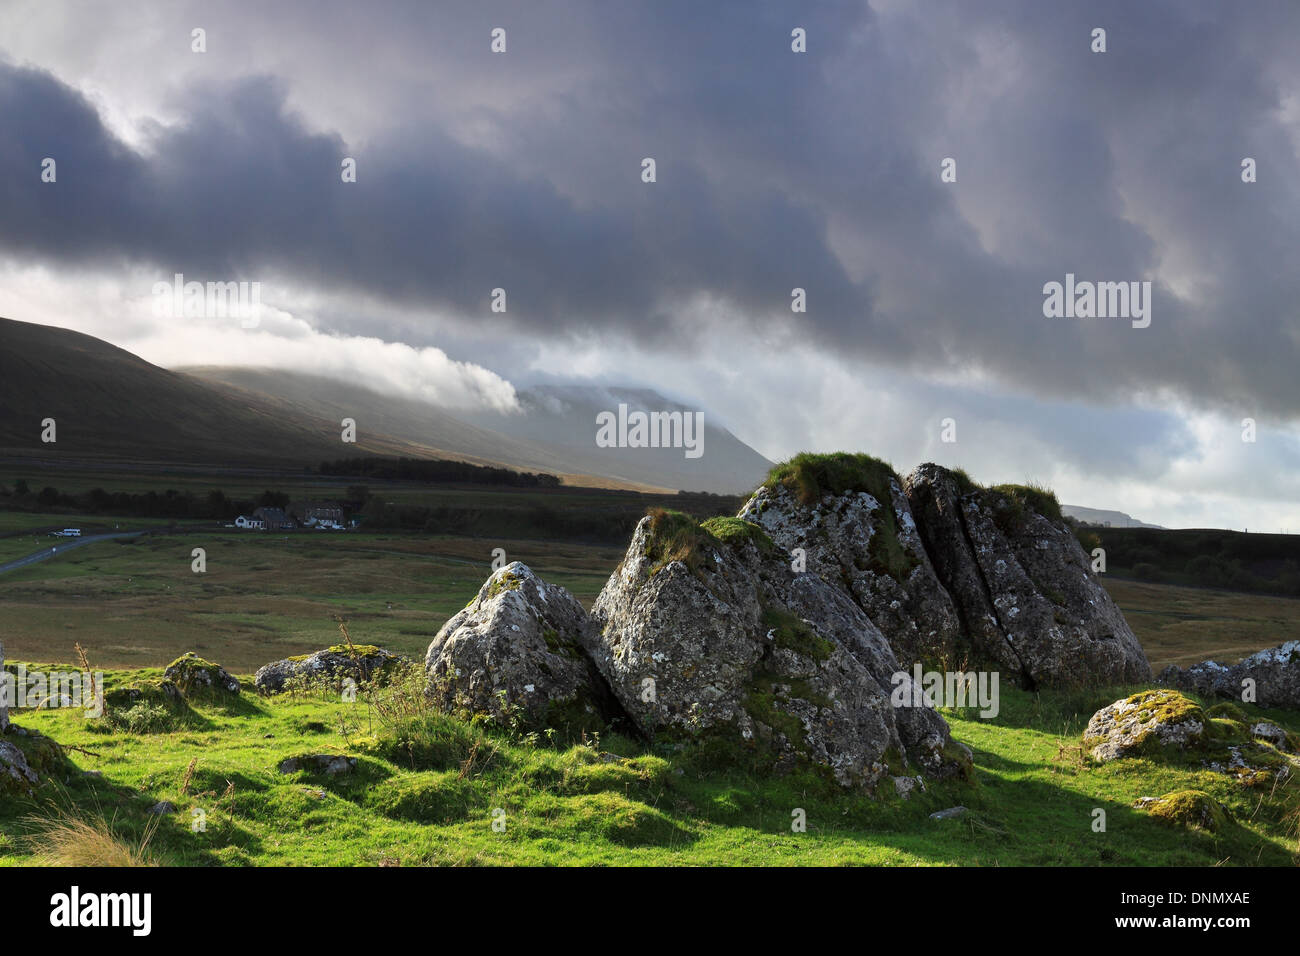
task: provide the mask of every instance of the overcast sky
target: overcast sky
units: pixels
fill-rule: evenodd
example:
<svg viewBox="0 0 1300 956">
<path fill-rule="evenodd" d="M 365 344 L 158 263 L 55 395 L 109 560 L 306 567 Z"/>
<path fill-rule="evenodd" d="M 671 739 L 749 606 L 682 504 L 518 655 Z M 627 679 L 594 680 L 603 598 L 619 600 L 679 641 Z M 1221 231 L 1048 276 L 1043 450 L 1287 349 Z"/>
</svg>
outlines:
<svg viewBox="0 0 1300 956">
<path fill-rule="evenodd" d="M 774 460 L 803 449 L 871 451 L 905 471 L 925 459 L 965 466 L 978 480 L 1048 482 L 1066 502 L 1122 510 L 1161 525 L 1300 530 L 1300 3 L 899 0 L 848 3 L 256 2 L 127 4 L 8 0 L 0 8 L 0 315 L 88 331 L 163 365 L 285 362 L 454 406 L 512 406 L 516 389 L 551 380 L 649 386 L 704 411 Z M 257 330 L 226 320 L 155 318 L 149 292 L 176 271 L 198 281 L 259 280 L 267 310 Z M 1151 320 L 1044 317 L 1044 284 L 1077 280 L 1151 282 Z M 791 312 L 792 288 L 806 288 L 807 312 Z M 57 160 L 57 182 L 40 182 L 43 158 Z M 489 311 L 495 287 L 506 289 L 508 312 Z M 340 181 L 343 158 L 356 158 L 357 182 Z M 793 29 L 806 30 L 807 53 L 791 51 Z M 642 182 L 643 158 L 655 158 L 657 182 Z M 1242 442 L 1242 419 L 1257 421 L 1256 442 Z M 489 49 L 495 27 L 506 30 L 506 52 Z M 1255 160 L 1257 182 L 1242 182 L 1243 158 Z M 941 181 L 943 159 L 955 159 L 956 182 Z M 1095 27 L 1105 28 L 1106 53 L 1093 53 Z M 192 51 L 194 29 L 205 30 L 206 52 Z M 954 419 L 956 442 L 942 441 L 945 418 Z"/>
</svg>

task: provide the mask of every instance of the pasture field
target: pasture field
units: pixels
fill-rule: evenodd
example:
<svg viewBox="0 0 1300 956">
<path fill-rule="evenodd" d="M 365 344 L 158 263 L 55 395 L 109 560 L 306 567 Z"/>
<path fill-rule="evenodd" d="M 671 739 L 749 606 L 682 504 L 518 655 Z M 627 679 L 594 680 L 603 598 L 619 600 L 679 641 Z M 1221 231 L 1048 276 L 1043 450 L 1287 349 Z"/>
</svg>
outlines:
<svg viewBox="0 0 1300 956">
<path fill-rule="evenodd" d="M 1103 585 L 1129 621 L 1156 673 L 1172 663 L 1183 667 L 1208 659 L 1232 662 L 1264 648 L 1276 646 L 1286 641 L 1300 639 L 1300 599 L 1148 583 L 1103 576 Z"/>
<path fill-rule="evenodd" d="M 356 702 L 321 688 L 260 699 L 250 676 L 263 663 L 337 643 L 340 617 L 357 643 L 378 644 L 420 661 L 434 632 L 478 592 L 498 546 L 590 604 L 622 556 L 622 548 L 405 533 L 235 532 L 207 527 L 90 546 L 0 577 L 6 660 L 74 667 L 79 643 L 112 688 L 159 677 L 164 664 L 190 649 L 240 675 L 245 692 L 235 699 L 197 696 L 150 726 L 107 726 L 72 709 L 14 711 L 17 725 L 49 735 L 67 749 L 35 799 L 0 803 L 0 865 L 60 862 L 70 822 L 91 823 L 115 850 L 167 865 L 645 864 L 650 865 L 1289 865 L 1298 860 L 1299 776 L 1257 793 L 1208 770 L 1141 759 L 1094 765 L 1079 748 L 1079 736 L 1092 712 L 1139 687 L 1032 694 L 1003 686 L 999 716 L 987 721 L 972 711 L 945 710 L 954 737 L 974 750 L 973 781 L 933 783 L 908 799 L 847 794 L 809 770 L 781 776 L 739 761 L 724 762 L 611 734 L 579 741 L 527 736 L 433 713 L 423 699 L 420 666 L 392 687 L 366 688 Z M 1294 635 L 1300 602 L 1107 579 L 1105 584 L 1129 617 L 1156 665 L 1247 653 Z M 1134 800 L 1190 788 L 1206 791 L 1225 805 L 1233 820 L 1219 833 L 1171 827 L 1133 808 Z M 336 778 L 308 770 L 280 773 L 281 761 L 311 753 L 355 756 L 356 771 Z M 1300 714 L 1246 708 L 1298 731 Z M 932 820 L 928 814 L 960 803 L 969 811 L 957 820 Z M 174 803 L 177 812 L 159 818 L 147 812 L 158 800 Z M 193 548 L 206 550 L 206 573 L 191 570 Z M 790 830 L 796 808 L 807 814 L 807 833 Z M 1107 811 L 1107 832 L 1091 829 L 1097 807 Z M 493 830 L 496 810 L 504 813 L 505 831 Z"/>
<path fill-rule="evenodd" d="M 206 530 L 94 543 L 60 557 L 0 576 L 0 611 L 5 621 L 3 641 L 8 658 L 75 661 L 74 644 L 81 643 L 99 668 L 160 666 L 189 649 L 238 671 L 253 671 L 263 663 L 336 643 L 338 616 L 348 621 L 356 640 L 420 658 L 441 624 L 470 600 L 491 571 L 492 548 L 505 548 L 508 560 L 521 560 L 589 605 L 622 555 L 620 550 L 579 545 L 483 540 L 420 535 L 343 532 L 237 532 Z M 194 548 L 205 549 L 207 572 L 195 573 L 191 568 Z"/>
</svg>

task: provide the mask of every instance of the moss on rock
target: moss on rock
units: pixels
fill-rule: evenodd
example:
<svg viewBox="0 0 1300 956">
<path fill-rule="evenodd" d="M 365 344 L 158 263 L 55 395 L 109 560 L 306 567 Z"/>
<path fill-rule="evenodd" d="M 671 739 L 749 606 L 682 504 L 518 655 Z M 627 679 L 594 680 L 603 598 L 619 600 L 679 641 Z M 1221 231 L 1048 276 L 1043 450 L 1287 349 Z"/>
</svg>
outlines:
<svg viewBox="0 0 1300 956">
<path fill-rule="evenodd" d="M 776 546 L 766 531 L 757 524 L 735 517 L 713 517 L 701 523 L 700 528 L 723 543 L 732 546 L 739 546 L 750 542 L 762 553 L 769 553 L 776 550 Z"/>
<path fill-rule="evenodd" d="M 818 635 L 810 625 L 793 613 L 780 608 L 767 606 L 763 608 L 759 624 L 777 647 L 790 650 L 819 662 L 827 660 L 834 653 L 835 645 L 830 641 Z"/>
<path fill-rule="evenodd" d="M 1246 724 L 1250 719 L 1240 707 L 1232 703 L 1225 702 L 1211 706 L 1205 710 L 1205 715 L 1210 718 L 1221 718 Z"/>
<path fill-rule="evenodd" d="M 223 668 L 198 656 L 193 652 L 188 652 L 172 662 L 164 672 L 164 677 L 174 683 L 183 695 L 199 692 L 215 692 L 220 691 L 237 695 L 240 691 L 239 683 Z"/>
<path fill-rule="evenodd" d="M 1225 828 L 1230 820 L 1227 810 L 1205 791 L 1189 789 L 1168 793 L 1158 798 L 1142 798 L 1136 805 L 1156 818 L 1172 825 L 1184 826 L 1216 833 Z"/>
<path fill-rule="evenodd" d="M 1034 484 L 1000 484 L 988 490 L 1000 498 L 999 506 L 994 511 L 994 520 L 1003 531 L 1016 530 L 1024 526 L 1029 511 L 1035 512 L 1058 524 L 1064 520 L 1059 502 L 1053 490 Z"/>
<path fill-rule="evenodd" d="M 486 598 L 491 599 L 504 592 L 518 589 L 522 584 L 522 579 L 510 570 L 493 576 L 488 587 Z"/>
<path fill-rule="evenodd" d="M 1094 714 L 1083 734 L 1083 746 L 1099 761 L 1139 755 L 1156 756 L 1202 746 L 1207 736 L 1205 714 L 1198 704 L 1178 691 L 1163 689 L 1140 692 L 1106 707 Z"/>
</svg>

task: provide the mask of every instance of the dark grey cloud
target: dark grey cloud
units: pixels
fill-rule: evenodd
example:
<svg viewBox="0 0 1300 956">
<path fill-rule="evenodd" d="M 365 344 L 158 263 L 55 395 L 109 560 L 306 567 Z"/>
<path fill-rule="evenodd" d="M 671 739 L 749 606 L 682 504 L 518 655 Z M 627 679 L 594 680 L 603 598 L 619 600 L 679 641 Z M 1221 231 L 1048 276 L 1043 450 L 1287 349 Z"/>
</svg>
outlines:
<svg viewBox="0 0 1300 956">
<path fill-rule="evenodd" d="M 923 4 L 588 4 L 439 7 L 395 3 L 364 19 L 344 5 L 287 5 L 261 14 L 254 6 L 208 24 L 213 38 L 253 29 L 352 64 L 361 49 L 378 79 L 357 68 L 354 84 L 377 91 L 375 133 L 353 143 L 288 105 L 305 94 L 275 60 L 193 81 L 179 96 L 184 122 L 155 128 L 144 151 L 131 150 L 106 129 L 85 95 L 36 67 L 0 66 L 0 247 L 12 258 L 84 265 L 129 261 L 202 278 L 281 276 L 323 291 L 354 291 L 531 336 L 630 337 L 668 353 L 690 351 L 702 317 L 682 310 L 703 295 L 746 317 L 754 335 L 791 337 L 834 353 L 928 374 L 971 373 L 1014 390 L 1114 407 L 1136 393 L 1172 392 L 1186 403 L 1293 420 L 1300 412 L 1296 302 L 1300 299 L 1297 125 L 1299 7 L 1278 1 L 1235 10 L 1216 3 L 973 3 L 933 0 Z M 1066 275 L 1119 281 L 1158 275 L 1152 328 L 1134 331 L 1125 322 L 1044 319 L 1041 286 Z M 334 315 L 339 330 L 416 340 L 434 334 L 416 323 L 379 329 L 364 316 Z M 471 142 L 454 115 L 457 101 L 482 95 L 481 136 Z M 487 54 L 487 29 L 507 26 L 511 52 Z M 1259 161 L 1259 183 L 1241 184 L 1237 163 L 1248 154 Z M 39 160 L 59 158 L 58 186 L 38 183 Z M 488 314 L 488 291 L 507 288 L 510 314 Z M 944 155 L 958 159 L 958 183 L 940 184 L 937 168 Z M 359 183 L 339 183 L 339 160 L 357 156 Z M 810 313 L 789 313 L 791 287 L 808 289 Z M 810 53 L 789 53 L 789 30 L 808 29 Z M 1091 27 L 1107 28 L 1109 53 L 1088 52 Z M 659 183 L 639 182 L 641 157 L 657 158 Z"/>
</svg>

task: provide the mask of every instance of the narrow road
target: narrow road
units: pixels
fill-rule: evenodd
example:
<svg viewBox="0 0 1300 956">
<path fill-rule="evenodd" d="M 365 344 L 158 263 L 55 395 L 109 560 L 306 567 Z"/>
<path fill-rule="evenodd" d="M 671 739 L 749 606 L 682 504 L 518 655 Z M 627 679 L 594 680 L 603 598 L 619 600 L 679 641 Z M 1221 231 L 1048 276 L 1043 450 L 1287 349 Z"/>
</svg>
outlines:
<svg viewBox="0 0 1300 956">
<path fill-rule="evenodd" d="M 44 561 L 88 544 L 113 539 L 134 537 L 147 533 L 146 531 L 131 531 L 127 532 L 117 532 L 71 538 L 59 539 L 59 543 L 25 556 L 0 565 L 0 574 Z M 167 533 L 160 529 L 154 533 Z"/>
</svg>

